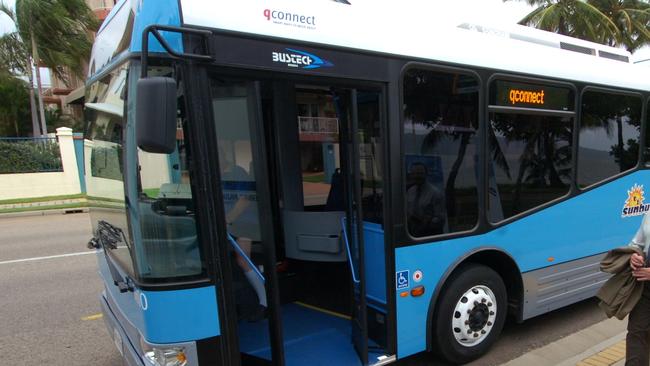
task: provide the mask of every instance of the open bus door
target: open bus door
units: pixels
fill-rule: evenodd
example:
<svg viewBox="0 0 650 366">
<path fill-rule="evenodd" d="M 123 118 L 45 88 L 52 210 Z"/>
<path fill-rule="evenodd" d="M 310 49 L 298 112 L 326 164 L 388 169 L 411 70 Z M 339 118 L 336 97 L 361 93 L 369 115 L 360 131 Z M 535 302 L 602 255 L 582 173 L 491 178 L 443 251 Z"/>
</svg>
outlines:
<svg viewBox="0 0 650 366">
<path fill-rule="evenodd" d="M 220 188 L 224 206 L 224 232 L 218 235 L 227 245 L 221 245 L 223 267 L 230 271 L 223 277 L 232 293 L 225 296 L 231 319 L 226 319 L 230 350 L 240 354 L 239 361 L 242 365 L 321 365 L 340 364 L 364 366 L 369 364 L 369 341 L 373 347 L 372 356 L 383 355 L 384 348 L 369 340 L 364 239 L 366 213 L 362 211 L 362 187 L 357 90 L 352 88 L 333 88 L 274 81 L 249 81 L 245 79 L 210 76 L 212 122 L 215 127 L 215 137 L 208 137 L 219 160 Z M 311 211 L 302 200 L 300 154 L 290 153 L 291 145 L 300 146 L 296 95 L 307 93 L 331 101 L 335 108 L 338 126 L 344 205 L 333 211 Z M 299 237 L 297 249 L 307 251 L 293 253 L 293 262 L 299 266 L 292 277 L 276 271 L 276 256 L 289 255 L 288 242 Z M 380 107 L 380 91 L 375 91 L 371 102 L 365 102 L 364 109 L 374 111 Z M 348 310 L 337 311 L 330 300 L 342 297 Z M 299 197 L 297 206 L 290 207 L 289 193 Z M 340 254 L 332 254 L 332 245 L 340 245 Z M 350 277 L 342 276 L 341 270 L 350 271 Z M 295 128 L 295 133 L 282 133 L 289 128 Z M 336 232 L 341 235 L 340 240 L 332 239 Z M 298 179 L 288 183 L 292 176 Z M 350 295 L 346 294 L 349 285 Z"/>
</svg>

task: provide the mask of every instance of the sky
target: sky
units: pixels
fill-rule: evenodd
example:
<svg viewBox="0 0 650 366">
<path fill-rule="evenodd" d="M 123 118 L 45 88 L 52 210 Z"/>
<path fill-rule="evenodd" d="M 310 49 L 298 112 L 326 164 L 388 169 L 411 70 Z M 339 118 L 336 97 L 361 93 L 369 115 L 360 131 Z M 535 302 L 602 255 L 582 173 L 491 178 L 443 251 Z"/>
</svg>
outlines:
<svg viewBox="0 0 650 366">
<path fill-rule="evenodd" d="M 6 15 L 2 14 L 1 16 L 0 14 L 0 34 L 6 33 L 7 32 L 12 31 L 16 28 L 13 25 L 12 21 Z M 8 5 L 12 8 L 14 8 L 15 0 L 0 0 L 0 2 L 5 3 L 3 4 Z"/>
</svg>

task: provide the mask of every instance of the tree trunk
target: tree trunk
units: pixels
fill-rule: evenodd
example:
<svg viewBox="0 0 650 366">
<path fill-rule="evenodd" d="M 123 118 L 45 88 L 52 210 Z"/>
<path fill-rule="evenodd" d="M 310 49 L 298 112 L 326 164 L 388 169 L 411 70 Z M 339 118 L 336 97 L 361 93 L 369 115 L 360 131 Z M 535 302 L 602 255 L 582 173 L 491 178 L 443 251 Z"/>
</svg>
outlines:
<svg viewBox="0 0 650 366">
<path fill-rule="evenodd" d="M 33 72 L 32 67 L 33 63 L 31 59 L 28 61 L 29 69 L 28 67 L 29 91 L 30 105 L 32 124 L 32 137 L 36 137 L 40 135 L 40 131 L 39 120 L 38 116 L 35 102 Z"/>
<path fill-rule="evenodd" d="M 43 138 L 47 133 L 46 121 L 45 119 L 43 102 L 42 87 L 41 80 L 40 69 L 38 65 L 39 57 L 37 48 L 33 33 L 31 33 L 32 55 L 35 67 L 38 91 L 39 112 L 41 123 L 41 130 Z"/>
<path fill-rule="evenodd" d="M 20 137 L 20 132 L 18 124 L 18 118 L 19 120 L 18 111 L 18 107 L 16 103 L 13 103 L 12 106 L 13 123 L 15 131 L 15 135 L 16 137 Z"/>
<path fill-rule="evenodd" d="M 451 168 L 445 189 L 446 193 L 446 204 L 447 212 L 449 216 L 456 216 L 456 205 L 455 182 L 460 168 L 464 159 L 471 135 L 470 133 L 461 133 L 461 139 L 459 148 L 457 156 Z"/>
<path fill-rule="evenodd" d="M 622 129 L 623 129 L 621 117 L 620 116 L 616 116 L 617 130 L 618 128 L 617 135 L 618 144 L 619 166 L 621 172 L 622 172 L 626 170 L 625 164 L 624 153 L 624 146 L 623 133 Z"/>
</svg>

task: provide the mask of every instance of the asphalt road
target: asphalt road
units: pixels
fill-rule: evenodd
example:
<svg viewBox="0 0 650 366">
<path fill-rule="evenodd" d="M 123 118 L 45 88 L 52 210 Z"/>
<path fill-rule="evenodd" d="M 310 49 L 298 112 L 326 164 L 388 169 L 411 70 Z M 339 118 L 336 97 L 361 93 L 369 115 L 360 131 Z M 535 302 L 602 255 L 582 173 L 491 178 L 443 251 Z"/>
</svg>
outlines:
<svg viewBox="0 0 650 366">
<path fill-rule="evenodd" d="M 95 254 L 87 250 L 85 246 L 90 236 L 90 222 L 87 214 L 37 216 L 17 218 L 0 218 L 0 365 L 80 365 L 112 366 L 121 364 L 118 353 L 111 341 L 101 317 L 92 317 L 100 312 L 98 299 L 102 286 L 98 274 Z M 515 358 L 532 349 L 537 348 L 589 326 L 605 318 L 596 305 L 596 301 L 591 299 L 518 324 L 509 320 L 499 341 L 487 355 L 469 365 L 478 366 L 498 365 Z M 426 354 L 405 360 L 402 364 L 424 366 L 446 366 Z M 74 255 L 52 258 L 41 258 L 66 254 Z"/>
<path fill-rule="evenodd" d="M 99 297 L 102 287 L 97 271 L 96 255 L 85 247 L 91 233 L 88 214 L 67 215 L 37 216 L 17 218 L 0 218 L 0 365 L 47 365 L 112 366 L 122 364 L 119 355 L 108 334 L 101 317 L 84 318 L 100 313 Z M 79 255 L 19 261 L 25 259 L 54 256 L 80 252 L 90 252 Z"/>
</svg>

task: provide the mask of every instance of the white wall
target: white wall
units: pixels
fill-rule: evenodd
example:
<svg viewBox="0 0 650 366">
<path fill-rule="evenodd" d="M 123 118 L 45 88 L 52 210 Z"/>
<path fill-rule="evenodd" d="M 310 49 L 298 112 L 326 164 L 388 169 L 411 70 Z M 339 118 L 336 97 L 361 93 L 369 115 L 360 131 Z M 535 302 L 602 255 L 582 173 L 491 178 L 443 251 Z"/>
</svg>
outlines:
<svg viewBox="0 0 650 366">
<path fill-rule="evenodd" d="M 138 155 L 139 163 L 141 168 L 140 173 L 141 185 L 143 189 L 160 188 L 165 183 L 171 183 L 169 164 L 168 161 L 170 155 L 164 154 L 160 154 L 148 153 L 138 149 Z"/>
<path fill-rule="evenodd" d="M 84 140 L 84 155 L 85 159 L 84 163 L 85 169 L 85 175 L 87 196 L 92 197 L 113 199 L 123 201 L 125 196 L 123 181 L 92 176 L 91 172 L 92 172 L 90 165 L 94 141 Z"/>
</svg>

